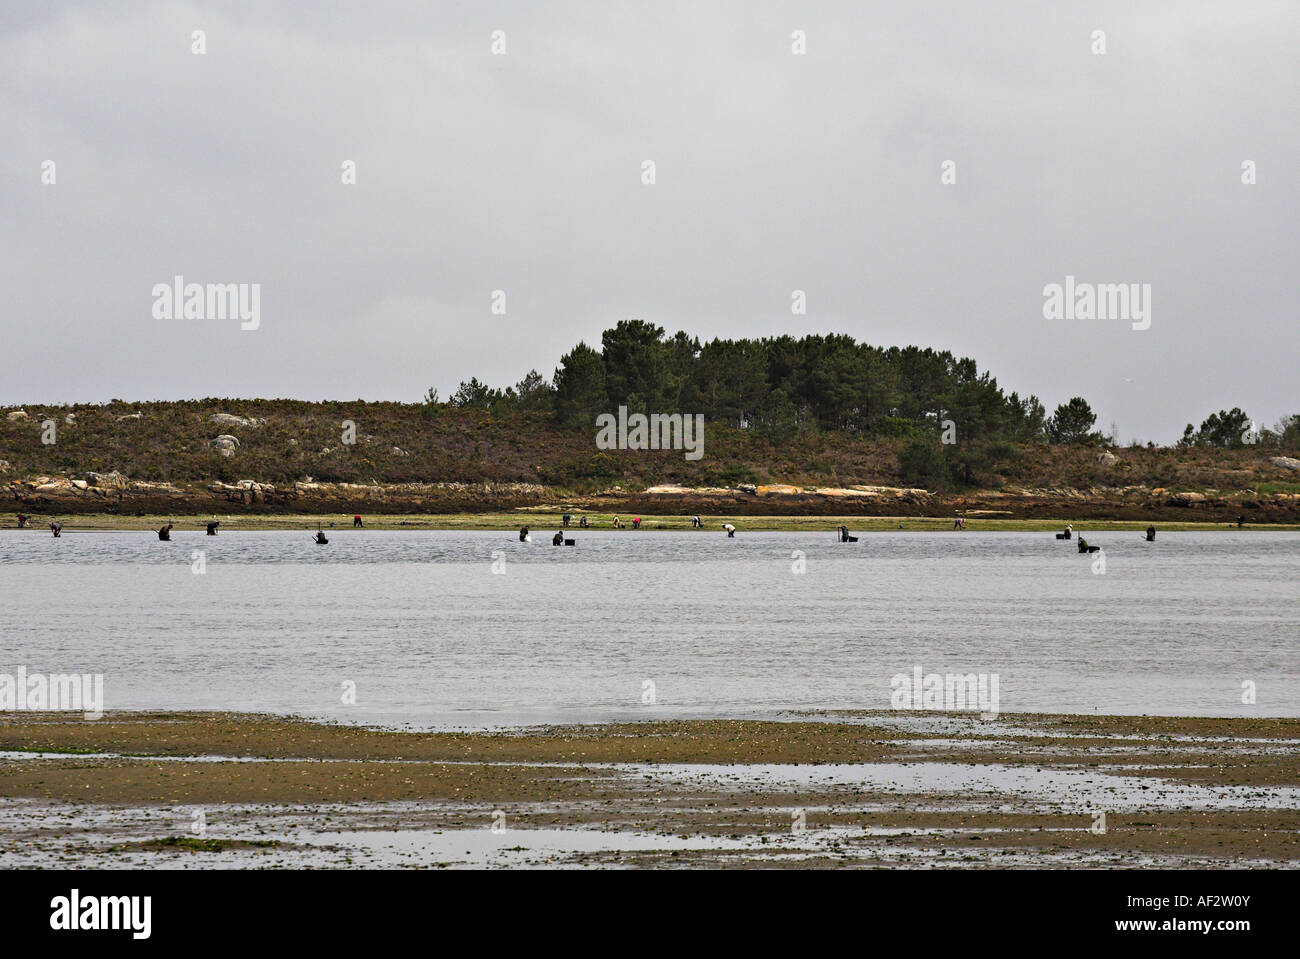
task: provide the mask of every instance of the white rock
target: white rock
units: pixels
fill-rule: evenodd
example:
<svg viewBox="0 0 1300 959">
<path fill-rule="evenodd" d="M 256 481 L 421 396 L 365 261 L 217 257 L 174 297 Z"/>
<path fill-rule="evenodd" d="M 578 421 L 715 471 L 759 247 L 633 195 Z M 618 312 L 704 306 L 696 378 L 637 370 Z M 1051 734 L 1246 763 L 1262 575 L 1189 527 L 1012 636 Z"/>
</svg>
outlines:
<svg viewBox="0 0 1300 959">
<path fill-rule="evenodd" d="M 232 457 L 241 444 L 238 438 L 227 434 L 223 434 L 216 437 L 210 441 L 210 445 L 217 450 L 219 454 L 225 457 Z"/>
<path fill-rule="evenodd" d="M 209 418 L 211 422 L 232 426 L 257 426 L 260 422 L 255 418 L 248 418 L 226 413 L 214 413 Z"/>
<path fill-rule="evenodd" d="M 114 470 L 107 473 L 90 472 L 84 473 L 85 479 L 90 486 L 118 489 L 125 489 L 129 483 L 129 479 L 118 471 Z"/>
</svg>

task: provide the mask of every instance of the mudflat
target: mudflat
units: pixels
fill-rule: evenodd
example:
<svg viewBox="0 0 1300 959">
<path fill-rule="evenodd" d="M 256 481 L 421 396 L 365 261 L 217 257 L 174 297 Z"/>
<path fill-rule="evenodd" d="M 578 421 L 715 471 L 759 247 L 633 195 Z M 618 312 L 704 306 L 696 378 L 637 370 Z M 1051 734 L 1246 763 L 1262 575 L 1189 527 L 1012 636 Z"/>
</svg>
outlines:
<svg viewBox="0 0 1300 959">
<path fill-rule="evenodd" d="M 792 715 L 787 721 L 699 720 L 542 727 L 492 732 L 413 732 L 316 723 L 278 716 L 225 713 L 110 713 L 95 722 L 70 713 L 0 713 L 1 865 L 24 867 L 50 864 L 216 866 L 301 865 L 448 866 L 685 864 L 690 865 L 1121 866 L 1300 865 L 1300 720 L 1010 715 L 987 721 L 967 714 L 879 712 Z"/>
</svg>

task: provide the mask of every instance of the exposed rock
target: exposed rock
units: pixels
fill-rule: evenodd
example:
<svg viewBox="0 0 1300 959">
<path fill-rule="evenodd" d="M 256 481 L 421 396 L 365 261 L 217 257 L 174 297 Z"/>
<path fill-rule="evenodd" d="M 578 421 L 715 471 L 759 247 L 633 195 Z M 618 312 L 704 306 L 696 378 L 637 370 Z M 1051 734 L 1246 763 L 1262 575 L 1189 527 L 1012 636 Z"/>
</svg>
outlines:
<svg viewBox="0 0 1300 959">
<path fill-rule="evenodd" d="M 71 485 L 76 489 L 85 491 L 88 487 L 88 481 L 84 480 L 72 480 Z"/>
<path fill-rule="evenodd" d="M 130 480 L 118 471 L 111 471 L 107 473 L 89 472 L 83 474 L 87 484 L 94 487 L 116 489 L 125 489 L 129 486 Z"/>
<path fill-rule="evenodd" d="M 1300 459 L 1282 456 L 1270 457 L 1270 462 L 1274 465 L 1284 468 L 1294 470 L 1300 470 Z"/>
<path fill-rule="evenodd" d="M 1120 458 L 1110 451 L 1102 451 L 1096 456 L 1096 460 L 1100 465 L 1110 466 L 1120 462 Z"/>
<path fill-rule="evenodd" d="M 16 422 L 27 419 L 28 415 L 24 409 L 18 409 L 9 412 L 5 415 L 8 422 Z"/>
<path fill-rule="evenodd" d="M 223 434 L 216 437 L 210 441 L 210 445 L 217 450 L 219 454 L 225 457 L 232 457 L 241 444 L 238 438 L 227 434 Z"/>
<path fill-rule="evenodd" d="M 76 425 L 76 415 L 74 412 L 70 412 L 65 415 L 64 420 L 65 425 L 71 426 Z"/>
<path fill-rule="evenodd" d="M 270 484 L 262 484 L 252 480 L 243 480 L 233 485 L 217 482 L 213 483 L 210 487 L 211 492 L 223 497 L 227 500 L 247 504 L 261 504 L 281 498 L 276 498 L 276 488 Z"/>
<path fill-rule="evenodd" d="M 209 418 L 210 422 L 231 426 L 246 426 L 255 427 L 259 425 L 260 421 L 255 418 L 250 417 L 246 418 L 231 414 L 225 413 L 214 413 Z"/>
<path fill-rule="evenodd" d="M 9 461 L 0 459 L 0 473 L 4 472 L 8 472 L 11 468 Z"/>
<path fill-rule="evenodd" d="M 130 487 L 132 491 L 152 495 L 165 495 L 169 497 L 179 497 L 183 498 L 189 495 L 186 490 L 164 482 L 153 482 L 136 480 L 131 482 Z"/>
<path fill-rule="evenodd" d="M 392 454 L 400 456 L 408 456 L 409 454 L 404 450 L 394 445 L 391 449 Z"/>
<path fill-rule="evenodd" d="M 878 486 L 855 486 L 844 488 L 800 487 L 787 484 L 775 484 L 759 486 L 743 485 L 733 488 L 687 487 L 676 484 L 665 484 L 647 488 L 642 495 L 659 499 L 737 499 L 743 496 L 780 499 L 786 503 L 815 503 L 821 501 L 851 500 L 859 504 L 865 501 L 892 501 L 912 503 L 928 501 L 934 495 L 925 490 Z"/>
<path fill-rule="evenodd" d="M 1176 492 L 1169 495 L 1168 502 L 1170 505 L 1181 506 L 1192 506 L 1205 502 L 1206 498 L 1203 494 L 1192 492 Z"/>
<path fill-rule="evenodd" d="M 118 421 L 129 420 L 139 420 L 143 419 L 143 412 L 139 411 L 131 414 L 118 415 L 117 419 Z"/>
</svg>

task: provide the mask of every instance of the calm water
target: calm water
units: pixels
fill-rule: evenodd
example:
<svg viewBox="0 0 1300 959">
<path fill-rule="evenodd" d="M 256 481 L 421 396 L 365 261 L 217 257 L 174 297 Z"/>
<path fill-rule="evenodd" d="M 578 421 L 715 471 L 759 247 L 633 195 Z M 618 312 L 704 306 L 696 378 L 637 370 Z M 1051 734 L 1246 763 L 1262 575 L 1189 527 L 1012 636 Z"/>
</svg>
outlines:
<svg viewBox="0 0 1300 959">
<path fill-rule="evenodd" d="M 0 671 L 103 673 L 106 708 L 204 708 L 290 712 L 345 721 L 442 727 L 687 716 L 764 716 L 789 710 L 890 708 L 890 678 L 920 665 L 925 672 L 998 673 L 1002 711 L 1300 716 L 1300 532 L 1164 533 L 1151 545 L 1136 532 L 1096 533 L 1087 538 L 1105 549 L 1105 574 L 1093 573 L 1095 560 L 1044 533 L 868 533 L 855 544 L 838 544 L 833 533 L 769 533 L 572 531 L 575 548 L 552 548 L 549 530 L 538 529 L 529 545 L 512 533 L 329 531 L 330 545 L 316 546 L 310 532 L 178 533 L 166 544 L 152 533 L 0 532 Z M 1243 680 L 1256 683 L 1257 705 L 1241 704 Z M 342 703 L 345 682 L 356 683 L 356 704 Z M 194 550 L 204 551 L 204 573 L 192 572 Z M 643 703 L 647 681 L 654 683 L 654 704 Z M 797 550 L 807 571 L 795 574 Z"/>
</svg>

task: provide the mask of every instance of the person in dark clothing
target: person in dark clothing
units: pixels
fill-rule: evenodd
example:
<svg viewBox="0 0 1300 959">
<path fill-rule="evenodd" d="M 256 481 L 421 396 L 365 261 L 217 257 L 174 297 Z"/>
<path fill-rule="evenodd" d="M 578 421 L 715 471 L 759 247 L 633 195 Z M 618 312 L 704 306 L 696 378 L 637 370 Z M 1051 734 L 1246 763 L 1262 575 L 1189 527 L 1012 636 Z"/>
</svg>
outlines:
<svg viewBox="0 0 1300 959">
<path fill-rule="evenodd" d="M 1153 542 L 1156 537 L 1156 528 L 1152 525 L 1146 529 L 1146 541 Z"/>
<path fill-rule="evenodd" d="M 315 537 L 315 543 L 323 545 L 328 544 L 328 540 L 325 535 L 323 531 L 318 529 L 318 531 Z"/>
<path fill-rule="evenodd" d="M 206 524 L 206 535 L 213 536 L 217 535 L 217 528 L 220 524 L 219 521 L 212 520 Z"/>
<path fill-rule="evenodd" d="M 158 530 L 158 537 L 160 541 L 170 541 L 170 532 L 173 527 L 170 523 L 165 525 Z"/>
<path fill-rule="evenodd" d="M 354 528 L 360 527 L 364 527 L 364 525 L 361 517 L 358 513 L 358 515 L 354 515 L 354 523 L 353 521 Z"/>
<path fill-rule="evenodd" d="M 61 524 L 55 522 L 51 522 L 50 527 L 53 536 L 57 538 L 61 536 Z"/>
<path fill-rule="evenodd" d="M 520 529 L 519 536 L 519 542 L 527 542 L 529 535 L 529 529 L 526 525 Z"/>
<path fill-rule="evenodd" d="M 588 528 L 588 520 L 585 515 L 579 518 L 579 528 Z"/>
<path fill-rule="evenodd" d="M 563 531 L 557 531 L 553 538 L 553 546 L 561 546 L 563 543 Z"/>
<path fill-rule="evenodd" d="M 565 513 L 562 517 L 562 524 L 564 528 L 569 528 L 572 518 L 570 513 Z"/>
<path fill-rule="evenodd" d="M 1244 523 L 1244 515 L 1238 515 L 1236 522 L 1237 528 L 1242 528 Z"/>
<path fill-rule="evenodd" d="M 18 529 L 25 529 L 29 517 L 24 514 L 19 513 L 17 518 L 18 520 Z"/>
</svg>

